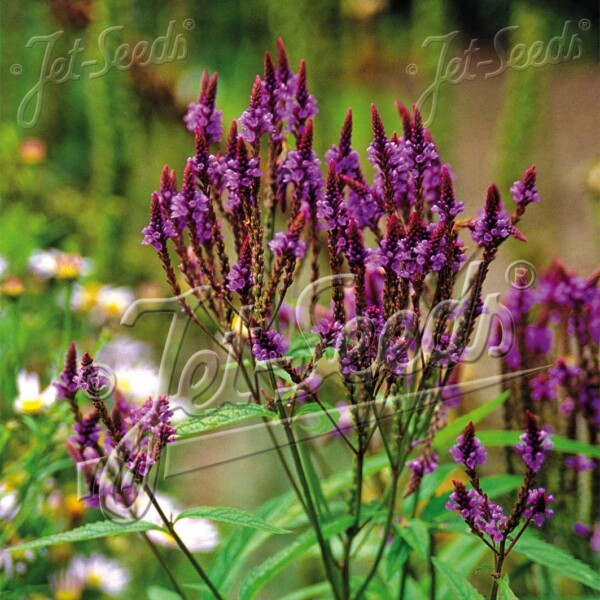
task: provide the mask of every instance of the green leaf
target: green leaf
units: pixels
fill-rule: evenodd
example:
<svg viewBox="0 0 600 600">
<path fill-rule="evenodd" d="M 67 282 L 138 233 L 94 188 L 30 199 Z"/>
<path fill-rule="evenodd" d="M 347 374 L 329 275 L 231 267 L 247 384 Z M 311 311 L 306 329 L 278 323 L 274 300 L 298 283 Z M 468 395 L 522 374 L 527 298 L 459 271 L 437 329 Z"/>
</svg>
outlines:
<svg viewBox="0 0 600 600">
<path fill-rule="evenodd" d="M 255 556 L 257 549 L 272 535 L 267 532 L 246 528 L 238 528 L 223 544 L 220 548 L 211 567 L 211 578 L 222 592 L 228 592 L 231 588 L 239 574 L 244 571 L 246 563 Z M 300 518 L 303 512 L 293 489 L 279 496 L 270 500 L 257 510 L 257 514 L 265 519 L 280 526 L 284 526 Z M 325 498 L 331 498 L 346 491 L 353 480 L 354 474 L 352 469 L 345 469 L 327 478 L 322 485 Z M 364 466 L 364 477 L 370 477 L 390 465 L 387 456 L 383 453 L 366 458 Z"/>
<path fill-rule="evenodd" d="M 460 435 L 470 420 L 475 424 L 482 420 L 505 402 L 509 396 L 509 391 L 504 391 L 495 399 L 475 409 L 469 413 L 457 419 L 436 435 L 433 446 L 438 450 L 443 449 L 452 444 L 456 437 Z"/>
<path fill-rule="evenodd" d="M 393 537 L 392 543 L 388 552 L 386 562 L 386 576 L 388 580 L 392 578 L 395 572 L 399 572 L 403 569 L 404 565 L 410 554 L 410 546 L 399 534 Z"/>
<path fill-rule="evenodd" d="M 481 485 L 484 486 L 485 491 L 489 498 L 495 498 L 518 489 L 519 489 L 523 482 L 523 477 L 516 475 L 493 475 L 482 478 Z"/>
<path fill-rule="evenodd" d="M 329 597 L 331 593 L 331 587 L 329 582 L 325 581 L 317 584 L 311 585 L 300 590 L 286 595 L 279 600 L 313 600 L 320 597 Z"/>
<path fill-rule="evenodd" d="M 297 560 L 318 542 L 314 531 L 310 530 L 301 535 L 292 543 L 276 554 L 271 556 L 261 564 L 250 571 L 242 583 L 239 594 L 239 600 L 250 600 L 274 577 L 290 564 Z M 348 517 L 321 527 L 325 539 L 343 531 L 353 523 L 353 517 Z"/>
<path fill-rule="evenodd" d="M 177 438 L 182 439 L 190 437 L 225 426 L 241 422 L 256 417 L 274 418 L 278 415 L 259 405 L 258 404 L 226 404 L 193 417 L 188 418 L 177 425 Z"/>
<path fill-rule="evenodd" d="M 600 576 L 590 567 L 564 550 L 554 545 L 548 543 L 533 534 L 529 533 L 523 536 L 515 546 L 514 551 L 519 553 L 539 564 L 558 571 L 567 577 L 583 584 L 594 590 L 600 591 Z"/>
<path fill-rule="evenodd" d="M 312 333 L 303 333 L 295 337 L 294 337 L 286 354 L 286 356 L 296 358 L 308 358 L 312 357 L 316 345 L 320 339 L 319 335 Z"/>
<path fill-rule="evenodd" d="M 429 532 L 427 524 L 423 521 L 419 519 L 412 519 L 404 526 L 401 525 L 396 528 L 399 534 L 411 548 L 424 558 L 428 557 L 429 549 Z"/>
<path fill-rule="evenodd" d="M 152 530 L 160 530 L 161 528 L 154 524 L 143 521 L 135 521 L 135 522 L 119 520 L 111 521 L 108 520 L 87 524 L 69 531 L 52 535 L 35 540 L 26 543 L 6 548 L 11 551 L 18 551 L 38 548 L 66 543 L 70 543 L 102 538 L 121 534 L 142 532 Z"/>
<path fill-rule="evenodd" d="M 496 581 L 498 581 L 498 587 L 499 595 L 498 593 L 499 600 L 519 600 L 518 598 L 510 588 L 508 583 L 504 578 L 500 578 Z"/>
<path fill-rule="evenodd" d="M 245 527 L 248 527 L 265 531 L 276 534 L 282 534 L 291 533 L 290 531 L 270 524 L 261 518 L 245 511 L 229 507 L 217 507 L 205 506 L 203 507 L 196 507 L 185 510 L 177 516 L 176 521 L 187 518 L 205 518 L 214 521 L 223 522 Z"/>
<path fill-rule="evenodd" d="M 443 576 L 457 600 L 482 600 L 483 596 L 473 587 L 465 577 L 437 558 L 432 557 L 432 561 L 437 571 Z"/>
<path fill-rule="evenodd" d="M 147 588 L 147 596 L 148 600 L 181 600 L 181 596 L 177 593 L 168 589 L 158 586 L 154 585 Z"/>
<path fill-rule="evenodd" d="M 591 445 L 575 440 L 552 434 L 551 438 L 554 444 L 553 450 L 559 452 L 585 455 L 591 458 L 600 459 L 600 447 Z M 497 446 L 512 446 L 519 442 L 519 437 L 522 432 L 507 431 L 499 430 L 483 431 L 477 435 L 483 444 L 490 447 Z"/>
</svg>

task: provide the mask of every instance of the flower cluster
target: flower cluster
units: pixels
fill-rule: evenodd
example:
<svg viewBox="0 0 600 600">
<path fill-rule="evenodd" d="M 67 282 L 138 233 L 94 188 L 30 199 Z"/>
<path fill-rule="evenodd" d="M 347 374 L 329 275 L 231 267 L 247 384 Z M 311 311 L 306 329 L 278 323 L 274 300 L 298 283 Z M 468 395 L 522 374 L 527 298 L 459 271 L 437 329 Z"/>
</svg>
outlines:
<svg viewBox="0 0 600 600">
<path fill-rule="evenodd" d="M 79 470 L 83 472 L 88 486 L 88 493 L 84 500 L 88 506 L 99 508 L 102 500 L 110 498 L 117 503 L 129 504 L 135 497 L 135 485 L 143 481 L 150 469 L 159 459 L 166 444 L 174 441 L 176 430 L 171 424 L 173 414 L 167 398 L 162 396 L 156 400 L 148 399 L 140 406 L 128 402 L 118 389 L 112 390 L 113 408 L 109 411 L 104 399 L 111 391 L 108 387 L 108 381 L 88 354 L 84 354 L 78 366 L 75 345 L 71 344 L 67 353 L 64 367 L 55 385 L 58 398 L 69 402 L 74 416 L 74 434 L 67 440 L 67 447 Z M 84 415 L 77 398 L 79 391 L 91 401 L 93 409 Z M 123 466 L 130 477 L 117 477 L 105 466 L 109 460 L 112 470 L 118 465 L 118 472 Z"/>
<path fill-rule="evenodd" d="M 486 462 L 487 451 L 475 434 L 475 429 L 472 421 L 468 424 L 462 435 L 457 438 L 457 444 L 451 448 L 450 453 L 455 461 L 465 466 L 472 487 L 469 491 L 461 481 L 454 481 L 454 490 L 446 506 L 449 510 L 458 511 L 473 533 L 481 537 L 487 535 L 493 544 L 502 544 L 502 548 L 510 533 L 518 527 L 522 519 L 526 519 L 522 529 L 524 529 L 533 521 L 538 527 L 542 526 L 545 520 L 553 516 L 553 511 L 548 507 L 555 497 L 547 494 L 544 488 L 534 488 L 535 477 L 552 445 L 547 433 L 539 427 L 536 416 L 527 412 L 526 431 L 515 448 L 520 455 L 527 468 L 526 474 L 517 499 L 510 514 L 505 514 L 502 507 L 491 501 L 481 487 L 476 468 Z"/>
<path fill-rule="evenodd" d="M 503 359 L 505 372 L 534 369 L 533 375 L 505 384 L 511 392 L 505 413 L 505 428 L 512 429 L 520 415 L 529 410 L 536 412 L 552 412 L 557 416 L 553 426 L 557 432 L 569 438 L 597 445 L 600 433 L 600 362 L 598 358 L 600 350 L 600 273 L 596 272 L 586 278 L 569 271 L 560 261 L 554 261 L 532 284 L 530 272 L 519 274 L 503 301 L 514 321 L 515 342 L 511 350 Z M 559 492 L 562 502 L 570 502 L 583 487 L 588 489 L 590 512 L 587 522 L 594 523 L 600 519 L 600 469 L 597 461 L 578 455 L 567 455 L 560 467 L 564 484 Z M 521 182 L 516 182 L 513 191 L 520 205 L 537 201 L 538 195 L 534 191 L 535 172 L 529 170 Z M 543 448 L 545 440 L 532 440 L 527 432 L 521 445 L 524 459 L 528 460 L 533 468 L 539 468 L 535 446 Z"/>
</svg>

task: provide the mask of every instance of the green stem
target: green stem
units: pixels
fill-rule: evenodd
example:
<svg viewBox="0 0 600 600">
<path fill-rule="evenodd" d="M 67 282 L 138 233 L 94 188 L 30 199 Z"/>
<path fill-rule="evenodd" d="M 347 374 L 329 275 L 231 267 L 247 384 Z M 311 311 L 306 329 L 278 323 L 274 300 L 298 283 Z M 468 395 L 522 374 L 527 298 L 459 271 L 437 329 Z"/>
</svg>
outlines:
<svg viewBox="0 0 600 600">
<path fill-rule="evenodd" d="M 502 569 L 504 560 L 506 555 L 505 552 L 505 545 L 506 541 L 504 539 L 500 544 L 498 555 L 495 558 L 495 572 L 493 575 L 494 579 L 490 596 L 490 600 L 497 600 L 499 587 L 498 584 L 498 580 L 501 576 Z"/>
<path fill-rule="evenodd" d="M 63 342 L 60 351 L 62 359 L 62 354 L 68 346 L 68 345 L 72 340 L 73 323 L 72 306 L 71 308 L 74 285 L 72 281 L 67 281 L 65 284 L 64 296 L 65 300 L 64 310 L 63 331 Z"/>
<path fill-rule="evenodd" d="M 183 600 L 186 600 L 186 594 L 178 583 L 166 562 L 152 541 L 144 531 L 142 536 L 153 554 L 163 569 L 171 583 L 176 592 L 181 596 Z"/>
<path fill-rule="evenodd" d="M 277 393 L 276 382 L 273 381 L 274 388 L 276 396 L 275 401 L 284 429 L 288 442 L 299 481 L 304 494 L 307 515 L 315 532 L 324 562 L 325 571 L 330 582 L 336 599 L 340 598 L 338 579 L 336 574 L 335 567 L 331 550 L 323 535 L 315 508 L 310 489 L 304 470 L 301 458 L 299 454 L 296 441 L 280 397 Z"/>
<path fill-rule="evenodd" d="M 166 528 L 186 557 L 194 569 L 217 600 L 224 600 L 223 596 L 221 595 L 185 544 L 178 535 L 175 530 L 173 525 L 170 520 L 164 513 L 160 505 L 149 486 L 145 484 L 144 489 L 154 507 L 157 511 Z"/>
</svg>

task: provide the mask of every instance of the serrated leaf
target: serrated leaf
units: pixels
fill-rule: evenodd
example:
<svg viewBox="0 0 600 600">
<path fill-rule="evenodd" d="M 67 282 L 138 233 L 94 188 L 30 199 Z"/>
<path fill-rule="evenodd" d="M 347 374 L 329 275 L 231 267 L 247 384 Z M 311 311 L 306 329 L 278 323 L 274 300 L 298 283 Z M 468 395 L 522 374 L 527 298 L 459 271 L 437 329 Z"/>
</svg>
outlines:
<svg viewBox="0 0 600 600">
<path fill-rule="evenodd" d="M 457 600 L 482 600 L 483 598 L 464 576 L 459 573 L 438 558 L 432 557 L 432 561 L 436 569 L 444 578 Z"/>
<path fill-rule="evenodd" d="M 149 587 L 148 587 L 146 592 L 148 600 L 182 600 L 181 596 L 177 593 L 168 589 L 158 586 L 154 585 Z"/>
<path fill-rule="evenodd" d="M 214 521 L 228 523 L 240 526 L 253 528 L 276 534 L 282 534 L 291 533 L 290 531 L 270 524 L 261 518 L 245 511 L 229 507 L 217 507 L 206 506 L 202 507 L 196 507 L 185 510 L 177 516 L 176 521 L 187 518 L 205 518 Z"/>
<path fill-rule="evenodd" d="M 121 521 L 117 520 L 113 521 L 106 520 L 88 524 L 69 531 L 48 536 L 22 544 L 6 548 L 11 551 L 31 550 L 43 547 L 66 543 L 70 543 L 102 538 L 122 534 L 143 532 L 151 530 L 160 530 L 161 528 L 154 524 L 143 521 Z"/>
<path fill-rule="evenodd" d="M 495 399 L 477 408 L 465 415 L 458 418 L 436 435 L 433 445 L 436 450 L 444 449 L 453 443 L 456 437 L 460 435 L 471 420 L 475 424 L 482 420 L 505 402 L 510 395 L 509 391 L 504 391 Z"/>
<path fill-rule="evenodd" d="M 529 532 L 523 536 L 515 546 L 513 551 L 519 553 L 539 564 L 558 571 L 563 575 L 578 582 L 582 583 L 592 589 L 600 592 L 600 576 L 590 567 L 564 550 L 554 545 L 548 543 Z"/>
<path fill-rule="evenodd" d="M 250 571 L 242 583 L 239 594 L 239 600 L 251 600 L 267 583 L 287 566 L 298 559 L 318 542 L 314 531 L 309 530 L 298 537 L 295 541 L 279 552 L 269 557 L 261 564 Z M 353 517 L 348 517 L 321 527 L 325 539 L 343 531 L 353 523 Z"/>
<path fill-rule="evenodd" d="M 577 440 L 571 440 L 562 436 L 552 434 L 551 438 L 554 444 L 553 451 L 559 452 L 585 455 L 591 458 L 600 459 L 600 447 L 591 445 Z M 484 445 L 492 447 L 495 446 L 512 446 L 519 442 L 519 437 L 523 432 L 496 430 L 478 432 L 477 436 Z"/>
<path fill-rule="evenodd" d="M 271 419 L 277 416 L 274 412 L 268 410 L 264 407 L 256 404 L 225 404 L 221 406 L 196 416 L 188 418 L 177 425 L 177 439 L 182 439 L 191 437 L 221 427 L 238 423 L 252 418 L 263 417 Z"/>
<path fill-rule="evenodd" d="M 518 598 L 511 589 L 507 581 L 503 578 L 498 578 L 498 589 L 499 595 L 498 593 L 499 600 L 519 600 Z"/>
</svg>

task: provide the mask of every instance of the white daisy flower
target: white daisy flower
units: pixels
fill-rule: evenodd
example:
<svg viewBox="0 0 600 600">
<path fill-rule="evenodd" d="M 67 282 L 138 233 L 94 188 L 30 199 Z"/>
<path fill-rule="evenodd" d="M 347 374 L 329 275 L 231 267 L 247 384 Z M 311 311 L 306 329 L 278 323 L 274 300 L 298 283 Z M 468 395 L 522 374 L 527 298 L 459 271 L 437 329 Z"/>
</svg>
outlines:
<svg viewBox="0 0 600 600">
<path fill-rule="evenodd" d="M 0 484 L 0 521 L 10 522 L 13 519 L 17 511 L 17 495 L 16 491 L 10 489 L 4 484 Z"/>
<path fill-rule="evenodd" d="M 29 265 L 32 272 L 42 279 L 49 279 L 54 278 L 66 280 L 74 280 L 89 272 L 91 265 L 90 260 L 75 254 L 71 254 L 53 249 L 34 252 L 29 259 Z"/>
<path fill-rule="evenodd" d="M 107 595 L 115 596 L 123 592 L 127 587 L 131 578 L 129 572 L 118 563 L 98 553 L 94 553 L 88 557 L 82 556 L 75 557 L 69 567 L 68 572 L 73 580 L 78 580 L 84 583 L 85 586 L 98 590 Z"/>
<path fill-rule="evenodd" d="M 6 272 L 8 268 L 8 263 L 6 259 L 2 256 L 0 254 L 0 280 Z"/>
<path fill-rule="evenodd" d="M 47 410 L 53 403 L 56 399 L 56 390 L 54 386 L 50 385 L 43 391 L 40 390 L 40 383 L 39 376 L 35 373 L 30 373 L 26 371 L 21 371 L 17 377 L 17 386 L 18 394 L 14 402 L 13 407 L 15 411 L 20 414 L 38 414 Z"/>
<path fill-rule="evenodd" d="M 68 570 L 59 571 L 59 572 L 49 577 L 49 584 L 53 591 L 53 597 L 57 600 L 79 600 L 82 596 L 84 585 L 84 581 L 77 575 Z"/>
<path fill-rule="evenodd" d="M 96 297 L 95 305 L 92 310 L 92 318 L 96 321 L 102 323 L 119 320 L 127 309 L 136 299 L 134 292 L 131 288 L 125 287 L 102 286 L 99 290 Z"/>
</svg>

